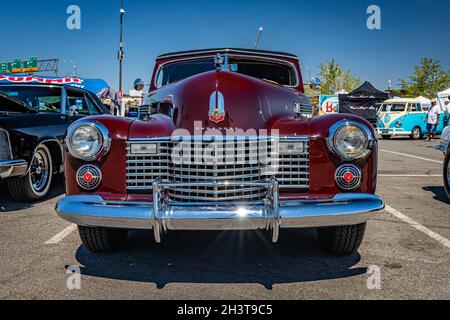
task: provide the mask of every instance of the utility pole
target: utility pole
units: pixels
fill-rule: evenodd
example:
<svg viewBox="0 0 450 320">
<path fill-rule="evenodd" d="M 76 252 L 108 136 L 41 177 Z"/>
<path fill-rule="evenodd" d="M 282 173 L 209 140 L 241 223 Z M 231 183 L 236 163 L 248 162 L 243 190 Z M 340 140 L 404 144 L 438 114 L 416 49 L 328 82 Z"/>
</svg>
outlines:
<svg viewBox="0 0 450 320">
<path fill-rule="evenodd" d="M 119 63 L 119 97 L 122 98 L 123 96 L 123 89 L 122 85 L 123 71 L 124 45 L 123 38 L 123 18 L 125 14 L 125 11 L 123 5 L 123 0 L 121 0 L 120 17 L 120 46 L 118 55 Z M 125 113 L 123 102 L 122 104 L 121 113 L 124 117 Z"/>
<path fill-rule="evenodd" d="M 73 77 L 76 78 L 77 78 L 77 67 L 78 67 L 75 61 L 74 61 L 70 59 L 66 59 L 63 61 L 67 63 L 68 62 L 72 63 L 73 71 Z"/>
<path fill-rule="evenodd" d="M 259 27 L 256 41 L 254 47 L 254 49 L 257 49 L 259 45 L 260 40 L 262 32 L 264 31 L 264 27 L 262 26 L 260 27 Z"/>
</svg>

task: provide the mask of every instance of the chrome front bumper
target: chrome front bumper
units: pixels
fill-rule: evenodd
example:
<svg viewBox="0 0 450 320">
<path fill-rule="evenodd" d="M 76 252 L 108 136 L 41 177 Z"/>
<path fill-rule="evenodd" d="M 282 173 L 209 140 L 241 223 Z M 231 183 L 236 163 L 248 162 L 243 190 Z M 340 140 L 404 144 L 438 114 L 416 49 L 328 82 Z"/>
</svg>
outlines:
<svg viewBox="0 0 450 320">
<path fill-rule="evenodd" d="M 377 128 L 377 133 L 379 136 L 382 135 L 401 136 L 410 136 L 412 133 L 412 131 L 405 131 L 404 129 L 398 128 L 387 128 L 381 129 L 383 128 Z"/>
<path fill-rule="evenodd" d="M 23 160 L 9 160 L 7 161 L 0 161 L 0 179 L 4 179 L 18 176 L 22 176 L 26 174 L 28 169 L 28 165 L 27 161 Z"/>
<path fill-rule="evenodd" d="M 307 200 L 279 201 L 278 182 L 271 178 L 268 182 L 242 183 L 246 185 L 261 186 L 267 187 L 268 193 L 267 200 L 260 203 L 237 204 L 225 203 L 170 203 L 166 201 L 165 189 L 175 185 L 156 181 L 153 188 L 154 203 L 117 201 L 107 201 L 96 195 L 88 195 L 70 196 L 62 199 L 57 203 L 56 210 L 60 217 L 70 222 L 87 227 L 100 227 L 126 229 L 153 229 L 156 241 L 161 242 L 162 232 L 168 230 L 247 230 L 272 229 L 273 242 L 277 242 L 280 228 L 295 228 L 326 227 L 344 225 L 353 225 L 363 223 L 373 218 L 384 209 L 385 205 L 380 197 L 369 194 L 340 194 L 331 199 L 323 200 Z M 243 185 L 224 182 L 217 183 L 217 185 Z M 191 185 L 203 186 L 210 183 L 196 183 Z"/>
</svg>

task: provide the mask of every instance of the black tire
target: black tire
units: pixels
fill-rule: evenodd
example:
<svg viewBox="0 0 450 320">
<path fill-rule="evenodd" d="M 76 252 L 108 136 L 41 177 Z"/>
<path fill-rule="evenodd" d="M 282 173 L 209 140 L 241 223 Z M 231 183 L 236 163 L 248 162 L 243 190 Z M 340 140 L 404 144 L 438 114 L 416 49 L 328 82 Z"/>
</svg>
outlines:
<svg viewBox="0 0 450 320">
<path fill-rule="evenodd" d="M 320 246 L 326 251 L 335 254 L 344 255 L 348 255 L 357 252 L 362 242 L 364 237 L 367 223 L 363 223 L 363 224 L 347 226 L 320 228 L 317 229 L 317 233 L 319 240 Z"/>
<path fill-rule="evenodd" d="M 446 193 L 449 200 L 450 200 L 450 148 L 449 148 L 446 154 L 446 157 L 444 163 L 444 168 L 443 172 L 444 176 L 444 184 Z"/>
<path fill-rule="evenodd" d="M 415 140 L 419 140 L 421 139 L 423 135 L 420 127 L 416 127 L 412 129 L 411 139 Z"/>
<path fill-rule="evenodd" d="M 13 200 L 21 202 L 32 202 L 44 199 L 47 195 L 51 186 L 53 174 L 53 165 L 51 153 L 45 145 L 41 145 L 36 150 L 32 161 L 31 168 L 25 176 L 13 178 L 8 180 L 8 187 Z M 45 163 L 45 169 L 33 167 L 37 162 Z M 35 181 L 42 180 L 39 184 Z M 40 173 L 38 176 L 38 169 Z"/>
<path fill-rule="evenodd" d="M 389 135 L 382 135 L 382 138 L 386 140 L 392 139 L 391 138 L 391 136 Z"/>
<path fill-rule="evenodd" d="M 97 253 L 108 252 L 113 252 L 118 250 L 121 246 L 125 244 L 128 236 L 128 231 L 124 230 L 119 230 L 102 228 L 98 227 L 88 227 L 78 226 L 79 234 L 83 244 L 89 251 Z"/>
</svg>

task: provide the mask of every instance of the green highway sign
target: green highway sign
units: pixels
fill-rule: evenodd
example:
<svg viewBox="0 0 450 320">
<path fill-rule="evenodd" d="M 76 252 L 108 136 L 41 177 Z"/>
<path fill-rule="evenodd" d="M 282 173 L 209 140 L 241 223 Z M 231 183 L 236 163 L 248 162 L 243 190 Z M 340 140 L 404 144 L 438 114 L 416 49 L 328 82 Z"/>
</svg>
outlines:
<svg viewBox="0 0 450 320">
<path fill-rule="evenodd" d="M 22 71 L 21 64 L 22 64 L 20 59 L 15 59 L 14 61 L 10 63 L 10 69 L 12 73 L 20 73 Z"/>
<path fill-rule="evenodd" d="M 38 59 L 35 57 L 31 57 L 30 59 L 26 61 L 21 62 L 23 61 L 20 59 L 14 59 L 14 61 L 5 63 L 0 63 L 0 74 L 5 74 L 14 73 L 12 74 L 20 73 L 24 73 L 35 72 L 39 71 L 38 64 Z"/>
<path fill-rule="evenodd" d="M 38 71 L 37 57 L 33 57 L 28 61 L 24 61 L 23 64 L 23 72 L 34 72 Z"/>
<path fill-rule="evenodd" d="M 0 63 L 0 74 L 4 74 L 8 73 L 8 64 L 6 63 Z"/>
</svg>

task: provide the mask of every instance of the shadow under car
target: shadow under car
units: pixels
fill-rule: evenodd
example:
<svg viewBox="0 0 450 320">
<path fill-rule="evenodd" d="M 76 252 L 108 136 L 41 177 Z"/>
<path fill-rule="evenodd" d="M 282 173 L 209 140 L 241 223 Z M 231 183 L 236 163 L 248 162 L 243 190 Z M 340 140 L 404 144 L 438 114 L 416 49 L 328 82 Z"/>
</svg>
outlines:
<svg viewBox="0 0 450 320">
<path fill-rule="evenodd" d="M 347 256 L 338 256 L 325 253 L 319 249 L 314 229 L 288 229 L 282 231 L 278 244 L 272 244 L 268 235 L 263 231 L 174 231 L 166 235 L 162 244 L 155 244 L 152 232 L 130 232 L 128 243 L 120 252 L 108 254 L 95 254 L 80 246 L 76 253 L 76 259 L 80 263 L 82 275 L 112 279 L 154 283 L 161 289 L 170 283 L 212 283 L 216 284 L 233 283 L 257 283 L 272 291 L 273 285 L 352 277 L 367 273 L 367 268 L 353 268 L 361 259 L 358 253 Z"/>
</svg>

